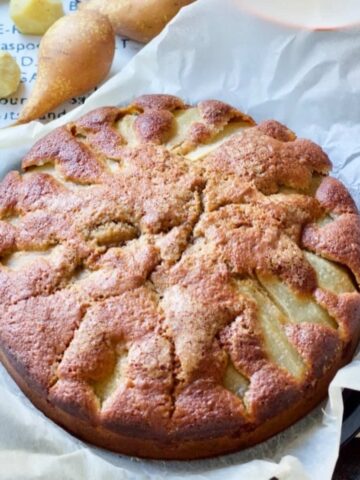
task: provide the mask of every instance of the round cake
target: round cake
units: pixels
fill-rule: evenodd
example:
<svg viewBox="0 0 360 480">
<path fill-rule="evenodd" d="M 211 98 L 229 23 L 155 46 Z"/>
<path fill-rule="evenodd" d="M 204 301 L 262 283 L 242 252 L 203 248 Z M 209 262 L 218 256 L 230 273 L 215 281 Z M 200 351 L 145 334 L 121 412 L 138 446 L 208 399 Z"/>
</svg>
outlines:
<svg viewBox="0 0 360 480">
<path fill-rule="evenodd" d="M 360 223 L 356 206 L 343 184 L 327 175 L 332 165 L 323 150 L 309 140 L 300 139 L 284 125 L 272 120 L 256 125 L 250 117 L 222 102 L 209 100 L 192 107 L 169 95 L 144 95 L 125 108 L 100 108 L 52 132 L 36 143 L 22 161 L 23 172 L 11 171 L 0 183 L 0 356 L 2 363 L 31 401 L 50 418 L 83 440 L 127 455 L 163 459 L 192 459 L 217 455 L 248 447 L 279 432 L 306 414 L 326 396 L 328 385 L 338 369 L 352 358 L 360 334 Z"/>
</svg>

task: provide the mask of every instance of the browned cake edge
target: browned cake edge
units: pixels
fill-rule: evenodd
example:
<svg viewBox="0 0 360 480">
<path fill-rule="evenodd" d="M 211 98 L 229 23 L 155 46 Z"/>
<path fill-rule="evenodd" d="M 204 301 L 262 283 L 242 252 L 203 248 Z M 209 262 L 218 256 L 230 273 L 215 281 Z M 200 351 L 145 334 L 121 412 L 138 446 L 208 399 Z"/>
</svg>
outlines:
<svg viewBox="0 0 360 480">
<path fill-rule="evenodd" d="M 243 433 L 237 436 L 225 436 L 200 440 L 184 440 L 173 445 L 168 442 L 162 443 L 158 441 L 124 436 L 108 430 L 100 426 L 95 427 L 79 418 L 55 407 L 36 391 L 32 385 L 28 384 L 18 372 L 15 365 L 11 365 L 4 353 L 0 348 L 0 360 L 10 375 L 30 401 L 49 418 L 79 438 L 94 445 L 126 455 L 145 458 L 168 460 L 190 460 L 211 457 L 215 455 L 232 453 L 242 448 L 247 448 L 266 440 L 298 421 L 313 409 L 326 398 L 329 384 L 339 369 L 350 361 L 356 349 L 349 350 L 348 354 L 339 364 L 335 365 L 319 380 L 315 389 L 289 411 L 288 410 L 268 420 L 252 431 Z M 360 335 L 360 325 L 357 332 L 358 339 Z"/>
</svg>

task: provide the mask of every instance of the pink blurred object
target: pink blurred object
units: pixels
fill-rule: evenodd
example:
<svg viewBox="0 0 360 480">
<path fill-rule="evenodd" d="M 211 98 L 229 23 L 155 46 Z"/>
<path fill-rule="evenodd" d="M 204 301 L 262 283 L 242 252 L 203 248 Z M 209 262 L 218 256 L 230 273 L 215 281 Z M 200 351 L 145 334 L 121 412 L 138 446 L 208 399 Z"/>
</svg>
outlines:
<svg viewBox="0 0 360 480">
<path fill-rule="evenodd" d="M 354 25 L 360 23 L 360 0 L 238 0 L 239 4 L 250 13 L 257 15 L 267 20 L 284 24 L 289 26 L 306 28 L 310 30 L 318 30 L 339 29 L 349 27 Z"/>
</svg>

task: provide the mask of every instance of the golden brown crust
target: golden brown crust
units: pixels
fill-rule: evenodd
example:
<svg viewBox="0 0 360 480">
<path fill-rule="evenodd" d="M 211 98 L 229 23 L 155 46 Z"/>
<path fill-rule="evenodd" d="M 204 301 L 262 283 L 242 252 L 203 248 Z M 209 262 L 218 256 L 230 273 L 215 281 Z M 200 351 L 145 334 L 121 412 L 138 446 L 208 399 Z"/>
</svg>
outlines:
<svg viewBox="0 0 360 480">
<path fill-rule="evenodd" d="M 307 248 L 331 260 L 337 261 L 347 266 L 353 272 L 356 277 L 358 282 L 360 281 L 360 217 L 355 214 L 348 214 L 346 213 L 334 219 L 334 221 L 321 227 L 317 225 L 310 224 L 305 227 L 302 238 L 303 245 Z"/>
<path fill-rule="evenodd" d="M 347 351 L 351 351 L 355 349 L 359 341 L 360 334 L 358 325 L 360 313 L 360 298 L 357 292 L 348 293 L 344 293 L 337 296 L 330 292 L 318 289 L 315 293 L 318 303 L 328 309 L 329 313 L 335 318 L 336 318 L 339 326 L 339 335 L 345 345 L 342 355 L 346 355 Z"/>
<path fill-rule="evenodd" d="M 111 158 L 119 159 L 121 154 L 121 148 L 125 142 L 115 127 L 116 121 L 120 118 L 122 113 L 120 109 L 113 107 L 103 107 L 92 111 L 80 118 L 73 126 L 69 125 L 71 131 L 78 136 L 86 136 L 88 144 L 99 153 Z"/>
<path fill-rule="evenodd" d="M 294 132 L 293 132 L 285 126 L 278 122 L 274 120 L 268 120 L 263 122 L 258 125 L 258 129 L 267 135 L 275 139 L 285 142 L 289 141 L 293 141 L 297 138 Z"/>
<path fill-rule="evenodd" d="M 133 103 L 134 106 L 143 110 L 143 111 L 152 110 L 165 110 L 172 111 L 185 108 L 185 105 L 181 99 L 175 96 L 163 94 L 153 94 L 151 95 L 143 95 L 135 99 Z"/>
<path fill-rule="evenodd" d="M 235 175 L 247 181 L 254 182 L 257 189 L 266 194 L 275 193 L 281 185 L 301 190 L 309 187 L 313 172 L 325 174 L 329 171 L 331 165 L 325 153 L 316 145 L 307 140 L 297 139 L 292 142 L 283 142 L 263 133 L 261 129 L 253 127 L 233 136 L 223 144 L 221 149 L 217 149 L 204 160 L 204 165 L 207 175 L 219 175 L 224 176 Z"/>
<path fill-rule="evenodd" d="M 326 154 L 312 142 L 299 139 L 283 125 L 271 120 L 255 126 L 253 120 L 227 104 L 215 100 L 201 102 L 198 107 L 187 107 L 176 96 L 142 96 L 127 108 L 101 108 L 47 135 L 34 146 L 23 161 L 24 175 L 11 171 L 0 184 L 0 355 L 3 363 L 29 397 L 45 413 L 81 438 L 123 453 L 155 458 L 199 458 L 232 451 L 266 439 L 305 414 L 325 395 L 328 384 L 337 369 L 350 359 L 360 335 L 360 298 L 350 272 L 337 266 L 341 263 L 360 279 L 359 217 L 349 194 L 339 182 L 324 176 L 331 166 Z"/>
<path fill-rule="evenodd" d="M 321 378 L 328 367 L 329 363 L 338 357 L 342 350 L 342 343 L 337 332 L 330 328 L 325 326 L 308 323 L 292 325 L 286 325 L 286 333 L 288 337 L 307 362 L 315 378 Z"/>
<path fill-rule="evenodd" d="M 140 142 L 149 142 L 157 144 L 165 143 L 171 135 L 173 128 L 173 116 L 168 110 L 155 110 L 146 112 L 138 116 L 135 122 L 135 126 L 136 132 L 139 138 Z"/>
<path fill-rule="evenodd" d="M 103 171 L 102 166 L 87 146 L 80 142 L 65 128 L 58 128 L 43 138 L 41 142 L 36 143 L 30 152 L 23 161 L 23 168 L 28 168 L 34 166 L 41 166 L 49 163 L 57 165 L 64 178 L 70 180 L 81 183 L 94 183 L 100 181 Z"/>
<path fill-rule="evenodd" d="M 322 181 L 316 192 L 316 198 L 326 210 L 327 212 L 331 212 L 337 214 L 343 214 L 345 213 L 354 214 L 358 213 L 355 203 L 344 185 L 337 179 L 330 177 L 325 177 Z"/>
<path fill-rule="evenodd" d="M 229 105 L 223 102 L 216 100 L 207 100 L 199 103 L 198 107 L 201 116 L 205 124 L 209 125 L 213 127 L 221 128 L 231 121 L 239 120 L 255 125 L 255 123 L 250 117 L 246 115 Z"/>
</svg>

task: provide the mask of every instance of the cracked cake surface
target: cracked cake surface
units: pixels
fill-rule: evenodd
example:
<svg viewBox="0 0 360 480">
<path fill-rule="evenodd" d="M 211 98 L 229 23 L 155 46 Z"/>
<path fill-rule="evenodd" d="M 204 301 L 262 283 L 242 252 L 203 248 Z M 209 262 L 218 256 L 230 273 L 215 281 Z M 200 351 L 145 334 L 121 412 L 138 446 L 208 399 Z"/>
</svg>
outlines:
<svg viewBox="0 0 360 480">
<path fill-rule="evenodd" d="M 209 99 L 192 108 L 176 97 L 165 95 L 144 95 L 125 108 L 100 108 L 52 132 L 37 142 L 22 161 L 22 172 L 12 171 L 0 182 L 0 358 L 12 377 L 40 410 L 80 438 L 117 452 L 149 458 L 186 459 L 206 457 L 245 448 L 268 438 L 302 417 L 326 396 L 327 388 L 336 371 L 350 359 L 358 343 L 360 331 L 360 221 L 356 205 L 341 182 L 328 176 L 332 165 L 321 147 L 301 138 L 274 119 L 257 124 L 250 117 L 224 103 Z"/>
</svg>

